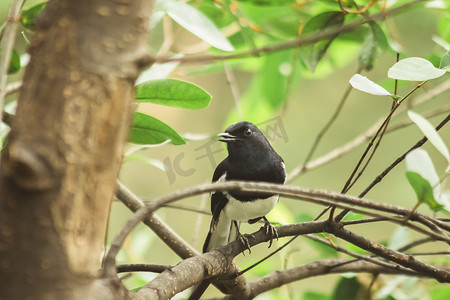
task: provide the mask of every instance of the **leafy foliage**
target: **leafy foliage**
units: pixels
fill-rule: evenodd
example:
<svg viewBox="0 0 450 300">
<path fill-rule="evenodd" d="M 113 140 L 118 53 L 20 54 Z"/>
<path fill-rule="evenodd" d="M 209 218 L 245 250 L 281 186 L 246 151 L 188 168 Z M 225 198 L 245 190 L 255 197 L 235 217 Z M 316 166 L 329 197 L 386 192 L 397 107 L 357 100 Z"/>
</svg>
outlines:
<svg viewBox="0 0 450 300">
<path fill-rule="evenodd" d="M 135 101 L 139 110 L 149 103 L 185 109 L 177 118 L 208 107 L 212 96 L 201 87 L 187 81 L 197 76 L 195 82 L 222 82 L 224 86 L 208 90 L 222 102 L 204 113 L 183 118 L 185 126 L 174 129 L 157 118 L 164 117 L 153 111 L 154 117 L 140 111 L 134 113 L 128 141 L 141 146 L 125 158 L 123 162 L 134 161 L 147 163 L 168 174 L 171 167 L 184 171 L 180 165 L 171 166 L 185 156 L 185 147 L 167 147 L 167 142 L 177 145 L 192 144 L 194 148 L 198 147 L 187 135 L 194 117 L 202 123 L 202 136 L 212 136 L 218 126 L 216 122 L 226 120 L 222 127 L 238 120 L 244 119 L 258 123 L 280 116 L 289 123 L 289 138 L 295 145 L 282 147 L 289 171 L 301 163 L 314 135 L 326 121 L 329 109 L 334 106 L 348 82 L 355 89 L 374 96 L 389 96 L 388 101 L 373 101 L 388 110 L 407 103 L 414 106 L 414 102 L 409 102 L 409 93 L 420 95 L 414 88 L 416 82 L 430 81 L 423 93 L 448 79 L 450 60 L 450 10 L 420 6 L 421 19 L 412 17 L 417 5 L 407 12 L 405 19 L 397 19 L 393 15 L 375 20 L 369 18 L 380 12 L 384 13 L 409 1 L 340 1 L 252 0 L 186 1 L 158 0 L 150 26 L 152 30 L 149 47 L 158 61 L 141 76 L 136 88 Z M 410 122 L 415 124 L 442 156 L 429 157 L 434 153 L 419 149 L 413 151 L 406 157 L 406 180 L 392 181 L 395 186 L 385 190 L 381 200 L 391 199 L 391 195 L 404 184 L 413 196 L 403 197 L 410 203 L 425 204 L 434 212 L 441 214 L 450 211 L 450 206 L 443 178 L 449 174 L 449 169 L 441 163 L 443 156 L 448 164 L 449 155 L 445 137 L 441 137 L 425 117 L 428 107 L 418 106 L 408 113 Z M 340 277 L 334 287 L 330 285 L 327 290 L 300 292 L 294 290 L 292 298 L 307 299 L 359 299 L 369 292 L 383 299 L 402 299 L 398 290 L 408 290 L 404 287 L 418 286 L 422 279 L 391 276 L 384 284 L 380 278 L 370 291 L 358 275 Z M 348 134 L 364 127 L 361 119 L 373 119 L 380 116 L 378 109 L 363 107 L 369 102 L 358 101 L 366 95 L 357 92 L 357 99 L 344 120 L 345 126 L 334 130 L 334 134 L 326 143 L 326 148 L 335 147 L 334 154 L 338 153 Z M 150 254 L 157 239 L 146 232 L 131 238 L 132 244 L 123 251 L 124 260 L 136 261 Z M 302 218 L 296 210 L 303 212 L 309 208 L 284 202 L 282 207 L 271 215 L 275 221 L 301 222 L 313 220 L 317 209 Z M 331 259 L 343 257 L 332 247 L 309 240 L 298 245 L 302 256 L 306 252 L 303 247 L 312 249 L 314 259 Z M 314 174 L 298 183 L 335 189 L 335 184 L 329 185 L 327 180 L 342 181 L 346 176 L 340 167 L 317 175 L 319 183 L 313 181 Z M 20 22 L 26 32 L 34 30 L 36 19 L 46 6 L 45 1 L 22 11 Z M 408 243 L 413 235 L 401 226 L 383 238 L 389 248 L 398 249 Z M 408 47 L 408 42 L 420 35 L 430 20 L 435 31 L 427 36 L 423 52 Z M 20 56 L 25 52 L 20 46 L 12 54 L 9 73 L 21 77 Z M 429 284 L 428 290 L 432 300 L 448 299 L 449 288 L 441 286 L 434 288 Z M 403 135 L 387 147 L 390 155 L 395 155 L 408 145 Z M 275 270 L 271 260 L 252 271 L 252 276 L 262 276 Z M 149 281 L 141 273 L 130 278 L 131 286 L 142 286 Z M 151 151 L 151 157 L 137 151 L 148 149 L 149 145 L 158 146 L 164 157 L 158 160 L 156 151 Z M 332 29 L 333 34 L 298 47 L 296 43 L 306 37 L 311 38 L 329 34 Z M 348 242 L 343 248 L 359 254 L 370 255 L 363 249 Z M 363 221 L 368 217 L 363 214 L 348 214 L 343 221 Z M 202 156 L 190 153 L 195 162 L 191 170 L 206 170 L 199 161 Z M 384 156 L 374 152 L 378 167 L 390 165 Z M 388 132 L 396 121 L 396 110 L 381 132 Z M 206 167 L 208 174 L 195 178 L 195 182 L 202 182 L 211 176 L 211 170 Z M 344 31 L 338 29 L 355 22 L 366 23 Z M 390 66 L 385 79 L 379 79 L 387 61 Z M 291 254 L 296 264 L 304 263 L 306 258 Z M 405 36 L 400 25 L 408 27 L 413 36 Z M 235 99 L 222 99 L 224 92 L 229 90 Z M 213 149 L 211 162 L 217 159 L 214 155 L 224 149 Z M 434 4 L 449 5 L 443 1 L 434 1 Z M 315 92 L 309 92 L 309 85 L 315 86 Z M 394 64 L 397 51 L 401 59 Z M 448 113 L 443 105 L 433 104 Z M 375 164 L 369 160 L 367 171 Z M 177 153 L 169 154 L 172 148 L 177 148 Z M 280 133 L 273 125 L 274 136 Z M 340 243 L 339 239 L 333 237 L 332 242 Z M 320 115 L 309 112 L 319 110 Z M 366 175 L 364 167 L 360 174 Z M 323 94 L 325 99 L 316 95 Z"/>
<path fill-rule="evenodd" d="M 349 81 L 349 82 L 352 86 L 354 88 L 359 90 L 373 95 L 377 95 L 392 96 L 392 94 L 385 89 L 379 85 L 370 80 L 366 77 L 359 74 L 355 74 Z"/>
<path fill-rule="evenodd" d="M 17 51 L 14 50 L 12 53 L 8 70 L 8 74 L 12 74 L 17 72 L 20 70 L 21 66 L 20 57 Z"/>
<path fill-rule="evenodd" d="M 26 28 L 30 30 L 34 30 L 35 26 L 35 23 L 38 16 L 44 9 L 45 8 L 47 3 L 43 1 L 43 3 L 38 4 L 26 10 L 23 10 L 22 12 L 20 21 L 22 25 Z"/>
<path fill-rule="evenodd" d="M 169 0 L 157 1 L 156 9 L 161 10 L 168 14 L 173 20 L 192 33 L 211 45 L 223 51 L 232 51 L 234 48 L 210 19 L 205 16 L 201 12 L 190 5 L 183 2 Z"/>
<path fill-rule="evenodd" d="M 178 145 L 185 144 L 184 139 L 174 130 L 166 124 L 159 120 L 148 115 L 142 113 L 136 112 L 134 114 L 131 126 L 130 136 L 129 138 L 130 142 L 137 144 L 157 144 L 162 143 L 169 139 L 170 139 L 173 144 Z"/>
<path fill-rule="evenodd" d="M 370 71 L 373 67 L 375 63 L 377 58 L 386 50 L 388 46 L 388 42 L 386 37 L 383 31 L 379 25 L 375 22 L 369 24 L 370 30 L 362 45 L 361 51 L 359 56 L 359 60 L 361 67 L 365 70 Z"/>
<path fill-rule="evenodd" d="M 394 79 L 400 80 L 417 81 L 421 81 L 434 79 L 443 75 L 447 72 L 441 69 L 435 68 L 432 63 L 425 59 L 417 57 L 409 57 L 411 58 L 406 58 L 398 62 L 392 67 L 388 70 L 388 77 Z"/>
<path fill-rule="evenodd" d="M 448 210 L 450 204 L 447 199 L 443 198 L 441 195 L 440 181 L 430 157 L 426 151 L 421 149 L 416 149 L 407 155 L 406 160 L 407 173 L 406 174 L 408 180 L 416 193 L 419 204 L 424 203 L 429 206 L 433 210 Z"/>
<path fill-rule="evenodd" d="M 323 32 L 330 28 L 333 29 L 340 26 L 344 23 L 345 16 L 342 12 L 338 11 L 331 11 L 322 13 L 314 17 L 306 23 L 303 30 L 303 34 L 310 34 L 319 32 Z M 324 55 L 333 40 L 337 35 L 336 35 L 328 39 L 324 39 L 314 43 L 302 47 L 301 51 L 302 57 L 304 62 L 313 73 L 317 66 L 317 65 Z"/>
<path fill-rule="evenodd" d="M 211 96 L 201 88 L 193 84 L 184 81 L 166 78 L 166 79 L 155 80 L 142 83 L 136 86 L 135 101 L 139 103 L 147 102 L 152 103 L 187 109 L 201 109 L 208 106 Z"/>
</svg>

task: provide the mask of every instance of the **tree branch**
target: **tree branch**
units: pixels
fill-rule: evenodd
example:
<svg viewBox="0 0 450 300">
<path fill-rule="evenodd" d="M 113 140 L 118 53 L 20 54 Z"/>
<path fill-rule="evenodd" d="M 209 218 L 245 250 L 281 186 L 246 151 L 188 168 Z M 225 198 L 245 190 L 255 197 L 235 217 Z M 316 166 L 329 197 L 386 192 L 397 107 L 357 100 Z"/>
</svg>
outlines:
<svg viewBox="0 0 450 300">
<path fill-rule="evenodd" d="M 380 118 L 366 131 L 344 145 L 331 151 L 328 153 L 305 164 L 304 163 L 296 167 L 288 174 L 286 182 L 289 182 L 305 172 L 319 167 L 338 158 L 354 149 L 370 139 L 381 125 L 384 118 Z M 415 99 L 414 104 L 415 106 L 427 101 L 440 94 L 450 89 L 450 80 L 448 80 L 427 91 L 428 92 Z M 392 132 L 406 125 L 403 122 L 402 123 L 394 125 L 387 129 L 386 133 Z M 411 107 L 401 107 L 394 116 L 410 108 Z M 407 121 L 407 124 L 412 124 L 412 121 Z"/>
<path fill-rule="evenodd" d="M 143 223 L 153 230 L 158 237 L 175 253 L 183 259 L 198 255 L 200 253 L 190 245 L 184 240 L 174 231 L 160 218 L 156 215 L 152 215 L 142 221 Z M 117 183 L 118 186 L 117 189 L 116 196 L 122 203 L 132 211 L 135 212 L 139 209 L 145 206 L 145 203 L 143 202 L 127 188 L 120 182 Z"/>
<path fill-rule="evenodd" d="M 114 240 L 108 252 L 105 257 L 104 268 L 105 275 L 109 273 L 111 275 L 115 273 L 115 258 L 125 239 L 134 227 L 147 217 L 152 215 L 157 209 L 165 205 L 181 199 L 200 194 L 215 191 L 223 191 L 270 192 L 276 193 L 282 196 L 318 203 L 325 205 L 333 205 L 339 207 L 345 207 L 338 203 L 352 204 L 352 207 L 346 207 L 344 208 L 360 212 L 362 211 L 353 206 L 356 206 L 364 207 L 380 211 L 406 216 L 411 214 L 411 210 L 404 208 L 387 204 L 370 201 L 352 196 L 344 195 L 333 192 L 281 185 L 257 182 L 249 182 L 231 181 L 229 182 L 205 184 L 177 191 L 161 197 L 152 202 L 148 205 L 140 208 L 136 212 L 128 221 Z M 407 226 L 425 234 L 432 236 L 438 240 L 444 241 L 450 244 L 450 239 L 445 235 L 432 232 L 426 231 L 408 222 L 392 218 L 391 221 Z M 413 212 L 411 216 L 410 220 L 419 222 L 437 232 L 442 233 L 437 224 L 430 222 L 430 218 L 423 215 L 417 212 Z M 381 216 L 364 210 L 364 213 L 377 217 Z"/>
<path fill-rule="evenodd" d="M 429 265 L 417 260 L 411 255 L 405 254 L 395 250 L 390 249 L 382 245 L 358 235 L 336 224 L 332 224 L 329 229 L 332 234 L 357 246 L 373 253 L 390 261 L 395 262 L 405 267 L 432 278 L 434 278 L 440 282 L 450 282 L 450 271 L 442 269 Z"/>
<path fill-rule="evenodd" d="M 154 280 L 141 289 L 138 293 L 139 297 L 153 297 L 168 298 L 206 279 L 223 280 L 227 281 L 232 285 L 239 286 L 234 291 L 225 291 L 238 299 L 249 299 L 263 292 L 297 280 L 331 273 L 354 272 L 368 272 L 373 273 L 382 272 L 388 274 L 404 274 L 414 276 L 424 276 L 448 282 L 449 270 L 441 269 L 419 262 L 413 258 L 401 263 L 397 261 L 409 256 L 387 248 L 362 237 L 357 237 L 366 243 L 353 243 L 363 249 L 370 251 L 383 247 L 382 252 L 386 254 L 381 256 L 402 266 L 385 264 L 381 261 L 377 261 L 378 266 L 369 261 L 329 260 L 309 263 L 286 271 L 278 271 L 252 283 L 239 284 L 235 281 L 243 276 L 235 278 L 236 270 L 230 270 L 229 265 L 233 258 L 246 249 L 239 240 L 199 256 L 187 259 L 170 269 L 163 272 Z M 280 237 L 303 235 L 311 233 L 328 232 L 332 233 L 339 232 L 340 238 L 348 240 L 353 238 L 354 233 L 340 229 L 337 225 L 331 225 L 326 221 L 315 221 L 276 227 Z M 271 237 L 267 236 L 263 227 L 259 231 L 247 236 L 251 246 L 268 241 Z"/>
<path fill-rule="evenodd" d="M 352 262 L 345 259 L 329 259 L 309 263 L 290 269 L 276 272 L 263 277 L 253 282 L 249 283 L 249 289 L 252 291 L 248 299 L 253 298 L 262 293 L 292 282 L 312 277 L 330 274 L 336 274 L 348 272 L 365 273 L 370 273 L 375 274 L 379 273 L 390 274 L 402 274 L 416 276 L 420 276 L 415 272 L 404 270 L 397 270 L 380 266 L 364 261 L 356 261 Z M 223 299 L 232 299 L 232 297 L 226 297 Z"/>
<path fill-rule="evenodd" d="M 335 28 L 332 28 L 324 32 L 317 33 L 300 37 L 295 40 L 273 46 L 264 47 L 245 52 L 226 55 L 206 55 L 202 56 L 180 57 L 176 58 L 170 57 L 156 57 L 152 59 L 158 63 L 174 62 L 175 61 L 183 63 L 207 63 L 222 60 L 243 58 L 262 55 L 261 54 L 285 50 L 298 47 L 332 37 L 344 32 L 350 31 L 362 25 L 367 24 L 404 11 L 409 8 L 429 0 L 415 0 L 386 11 L 383 11 L 370 16 L 365 16 L 365 18 L 355 22 Z"/>
<path fill-rule="evenodd" d="M 166 265 L 143 264 L 123 264 L 121 265 L 117 265 L 117 273 L 132 272 L 146 272 L 161 273 L 168 269 L 172 268 L 172 266 Z"/>
</svg>

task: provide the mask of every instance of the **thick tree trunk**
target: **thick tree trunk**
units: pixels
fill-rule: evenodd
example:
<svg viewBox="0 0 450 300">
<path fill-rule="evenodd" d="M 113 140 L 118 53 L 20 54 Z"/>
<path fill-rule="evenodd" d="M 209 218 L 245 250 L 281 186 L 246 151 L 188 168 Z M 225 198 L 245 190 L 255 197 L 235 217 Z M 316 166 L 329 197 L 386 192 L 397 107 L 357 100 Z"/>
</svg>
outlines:
<svg viewBox="0 0 450 300">
<path fill-rule="evenodd" d="M 6 148 L 2 153 L 0 181 L 0 299 L 93 299 L 92 284 L 99 270 L 110 206 L 121 161 L 123 147 L 126 140 L 133 103 L 134 81 L 140 68 L 146 59 L 145 45 L 153 1 L 139 0 L 54 0 L 49 2 L 37 25 L 36 32 L 30 49 L 31 61 L 26 71 L 15 118 Z"/>
</svg>

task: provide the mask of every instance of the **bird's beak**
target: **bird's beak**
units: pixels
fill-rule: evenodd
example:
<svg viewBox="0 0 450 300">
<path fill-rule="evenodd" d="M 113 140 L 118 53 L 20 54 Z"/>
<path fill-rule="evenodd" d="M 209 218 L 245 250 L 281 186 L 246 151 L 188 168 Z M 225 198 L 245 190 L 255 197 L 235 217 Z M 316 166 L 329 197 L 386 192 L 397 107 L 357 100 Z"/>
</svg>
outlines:
<svg viewBox="0 0 450 300">
<path fill-rule="evenodd" d="M 226 133 L 221 133 L 217 135 L 219 137 L 219 141 L 226 142 L 234 141 L 238 140 L 238 137 L 235 136 L 225 132 Z"/>
</svg>

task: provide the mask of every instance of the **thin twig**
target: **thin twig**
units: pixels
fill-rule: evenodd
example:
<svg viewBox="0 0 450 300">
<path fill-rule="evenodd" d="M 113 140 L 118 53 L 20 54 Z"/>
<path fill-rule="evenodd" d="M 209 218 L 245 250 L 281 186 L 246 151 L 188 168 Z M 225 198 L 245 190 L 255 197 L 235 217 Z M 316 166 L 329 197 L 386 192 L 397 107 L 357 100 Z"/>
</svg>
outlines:
<svg viewBox="0 0 450 300">
<path fill-rule="evenodd" d="M 353 170 L 352 173 L 345 184 L 342 190 L 342 193 L 346 193 L 349 189 L 349 187 L 355 183 L 360 176 L 359 174 L 352 183 L 352 181 L 364 160 L 367 155 L 374 144 L 375 140 L 380 136 L 380 140 L 383 133 L 387 127 L 393 115 L 397 109 L 404 101 L 418 89 L 428 81 L 423 81 L 418 84 L 410 91 L 403 97 L 394 104 L 389 114 L 387 115 L 382 124 L 377 131 L 370 141 L 365 150 L 363 154 Z M 369 157 L 368 163 L 376 150 L 374 149 L 372 153 Z M 365 169 L 367 164 L 362 168 Z"/>
<path fill-rule="evenodd" d="M 315 169 L 328 163 L 338 158 L 354 149 L 362 144 L 375 134 L 376 130 L 380 127 L 384 119 L 379 119 L 366 131 L 344 145 L 312 161 L 305 165 L 300 165 L 296 167 L 288 174 L 286 182 L 289 182 L 307 171 Z M 450 89 L 450 80 L 448 80 L 429 90 L 425 94 L 421 95 L 413 100 L 415 106 L 423 103 L 445 92 Z M 410 119 L 394 125 L 387 129 L 386 133 L 390 133 L 412 123 Z M 429 113 L 428 117 L 444 112 L 448 109 L 448 107 L 444 107 Z M 406 107 L 402 107 L 397 110 L 397 114 L 406 110 Z"/>
<path fill-rule="evenodd" d="M 121 265 L 117 265 L 117 273 L 132 272 L 144 272 L 161 273 L 168 269 L 169 269 L 173 266 L 166 265 L 162 265 L 144 264 L 123 264 Z"/>
<path fill-rule="evenodd" d="M 415 272 L 411 271 L 407 271 L 404 273 L 394 269 L 381 267 L 365 261 L 351 261 L 344 259 L 327 259 L 309 263 L 286 270 L 278 271 L 263 277 L 253 282 L 249 283 L 249 288 L 251 291 L 251 295 L 249 298 L 251 299 L 264 292 L 269 291 L 282 285 L 308 278 L 322 275 L 351 272 L 356 272 L 361 273 L 365 272 L 375 274 L 379 273 L 390 274 L 403 274 L 415 276 L 427 276 L 422 274 L 419 275 Z M 222 299 L 236 299 L 232 296 L 228 296 Z"/>
<path fill-rule="evenodd" d="M 234 75 L 233 70 L 229 67 L 225 61 L 223 61 L 223 65 L 226 77 L 227 82 L 230 87 L 230 88 L 235 104 L 236 111 L 238 115 L 239 120 L 243 120 L 243 115 L 240 102 L 240 94 L 239 89 L 237 85 L 236 79 Z"/>
<path fill-rule="evenodd" d="M 331 244 L 329 241 L 311 234 L 305 235 L 305 237 L 309 239 L 327 246 L 337 251 L 348 255 L 358 259 L 359 260 L 363 260 L 386 268 L 390 268 L 403 271 L 404 272 L 408 271 L 409 269 L 398 266 L 400 265 L 395 264 L 395 265 L 388 263 L 384 261 L 378 260 L 371 257 L 358 254 L 350 251 L 341 247 Z"/>
<path fill-rule="evenodd" d="M 422 146 L 428 139 L 424 137 L 419 141 L 401 156 L 398 158 L 379 175 L 360 195 L 360 197 L 363 197 L 377 184 L 397 165 L 402 161 L 404 160 L 408 153 L 409 153 L 413 150 Z M 435 129 L 438 131 L 448 122 L 450 121 L 450 113 L 445 119 L 441 121 Z"/>
<path fill-rule="evenodd" d="M 409 243 L 398 249 L 397 250 L 397 251 L 402 252 L 404 252 L 412 248 L 423 244 L 426 243 L 435 241 L 435 240 L 429 237 L 425 237 Z"/>
<path fill-rule="evenodd" d="M 359 194 L 361 198 L 363 197 L 377 184 L 396 166 L 406 158 L 407 154 L 423 145 L 428 139 L 424 136 L 424 137 L 397 159 L 389 166 L 379 175 L 372 182 L 364 191 Z M 441 129 L 450 119 L 450 113 L 436 128 L 437 131 Z M 336 221 L 340 221 L 348 212 L 349 211 L 343 211 L 336 217 Z"/>
<path fill-rule="evenodd" d="M 417 260 L 411 255 L 402 253 L 398 251 L 390 249 L 373 241 L 367 239 L 338 225 L 335 222 L 330 224 L 331 233 L 338 237 L 347 241 L 361 248 L 369 251 L 379 256 L 422 274 L 435 278 L 439 281 L 444 282 L 450 282 L 450 273 L 448 270 L 442 269 L 429 265 Z"/>
<path fill-rule="evenodd" d="M 317 135 L 302 165 L 306 167 L 318 146 L 321 140 L 325 134 L 336 120 L 340 113 L 353 88 L 349 83 L 337 107 L 334 112 L 325 125 L 320 131 Z M 361 69 L 359 67 L 356 73 L 359 73 Z"/>
<path fill-rule="evenodd" d="M 286 247 L 291 243 L 297 238 L 299 237 L 299 235 L 295 235 L 287 242 L 268 255 L 263 258 L 259 260 L 255 263 L 241 271 L 237 274 L 238 276 L 243 274 L 247 272 L 258 265 L 264 261 L 268 259 L 274 255 L 279 252 Z"/>
</svg>

